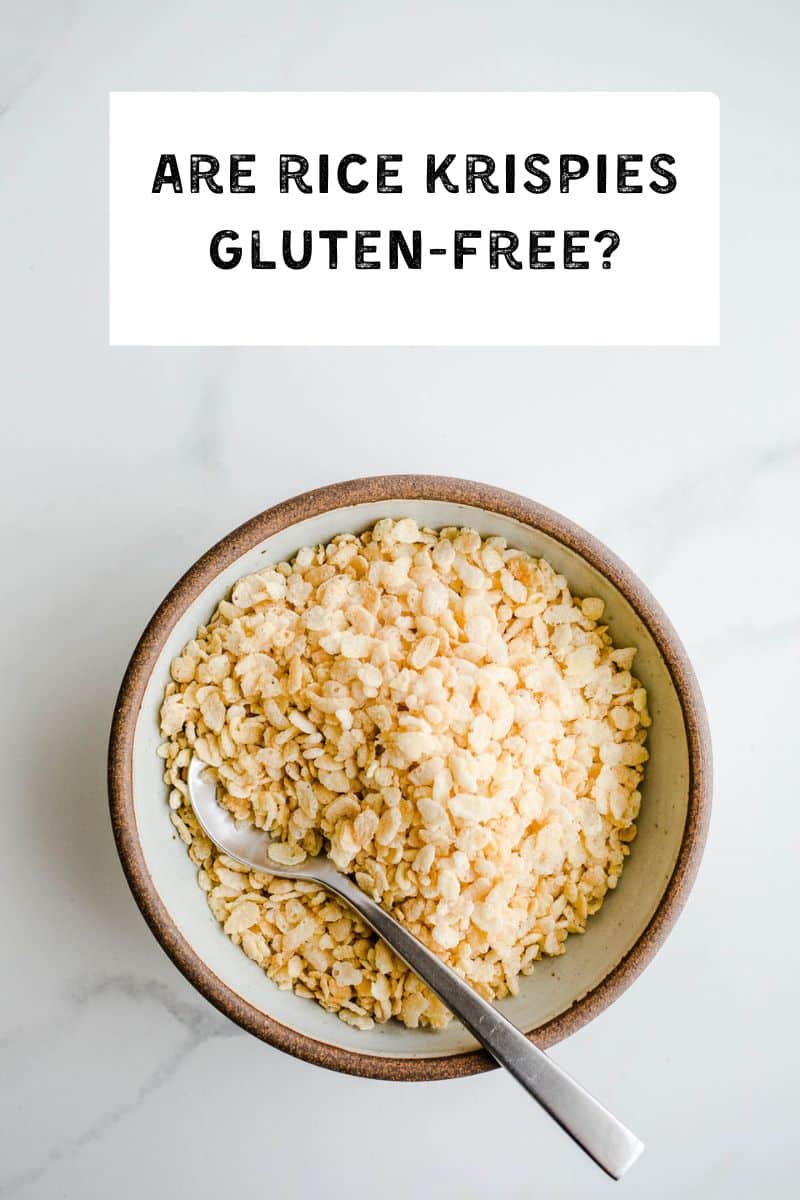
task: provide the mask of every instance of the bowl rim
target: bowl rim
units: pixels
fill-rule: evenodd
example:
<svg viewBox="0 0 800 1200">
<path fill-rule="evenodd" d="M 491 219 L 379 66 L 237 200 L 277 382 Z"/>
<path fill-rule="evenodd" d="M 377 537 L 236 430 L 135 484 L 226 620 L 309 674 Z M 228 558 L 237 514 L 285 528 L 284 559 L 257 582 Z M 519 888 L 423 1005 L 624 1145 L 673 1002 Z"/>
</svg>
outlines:
<svg viewBox="0 0 800 1200">
<path fill-rule="evenodd" d="M 522 522 L 552 537 L 581 556 L 617 588 L 649 630 L 663 658 L 680 702 L 688 744 L 689 788 L 687 814 L 679 852 L 670 880 L 649 923 L 632 947 L 601 982 L 564 1011 L 526 1036 L 544 1049 L 579 1030 L 618 998 L 635 980 L 661 947 L 685 904 L 699 868 L 710 819 L 712 780 L 711 745 L 707 718 L 699 686 L 682 643 L 662 609 L 639 578 L 597 538 L 557 512 L 523 496 L 490 485 L 452 477 L 406 474 L 352 479 L 307 491 L 263 511 L 225 536 L 195 562 L 168 593 L 145 628 L 128 664 L 114 709 L 108 751 L 108 789 L 112 828 L 123 870 L 138 907 L 159 944 L 190 983 L 221 1012 L 260 1039 L 303 1060 L 352 1075 L 392 1080 L 427 1081 L 473 1075 L 497 1066 L 484 1051 L 476 1050 L 432 1058 L 395 1058 L 348 1050 L 291 1029 L 246 1001 L 215 974 L 183 936 L 162 901 L 147 867 L 138 834 L 133 796 L 133 751 L 136 727 L 147 684 L 169 633 L 188 606 L 226 567 L 258 543 L 292 525 L 335 509 L 388 500 L 432 500 L 468 505 Z"/>
</svg>

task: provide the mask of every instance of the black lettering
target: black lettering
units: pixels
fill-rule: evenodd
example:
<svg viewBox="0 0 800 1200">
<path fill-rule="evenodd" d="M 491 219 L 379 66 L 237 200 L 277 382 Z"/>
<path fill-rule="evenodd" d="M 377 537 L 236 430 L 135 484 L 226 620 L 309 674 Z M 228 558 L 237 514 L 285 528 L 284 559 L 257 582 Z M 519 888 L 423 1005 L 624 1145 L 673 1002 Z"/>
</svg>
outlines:
<svg viewBox="0 0 800 1200">
<path fill-rule="evenodd" d="M 480 238 L 483 233 L 479 230 L 456 230 L 454 236 L 454 268 L 458 270 L 463 269 L 463 261 L 466 256 L 474 256 L 477 252 L 475 247 L 465 245 L 466 238 Z"/>
<path fill-rule="evenodd" d="M 447 154 L 437 167 L 435 155 L 427 154 L 426 187 L 427 193 L 431 194 L 435 192 L 437 183 L 441 182 L 447 192 L 458 193 L 458 185 L 452 183 L 446 172 L 455 160 L 455 154 Z"/>
<path fill-rule="evenodd" d="M 474 193 L 476 189 L 476 181 L 480 181 L 487 192 L 494 194 L 499 193 L 499 188 L 491 179 L 495 169 L 495 162 L 493 158 L 487 155 L 479 154 L 468 154 L 466 160 L 466 193 Z"/>
<path fill-rule="evenodd" d="M 290 230 L 283 230 L 282 247 L 283 260 L 286 266 L 293 270 L 306 268 L 311 260 L 312 248 L 312 236 L 310 230 L 303 230 L 303 250 L 300 258 L 295 258 L 292 251 L 292 234 Z"/>
<path fill-rule="evenodd" d="M 355 255 L 355 265 L 357 269 L 380 269 L 380 263 L 375 261 L 368 261 L 366 256 L 376 253 L 377 249 L 376 245 L 368 243 L 366 239 L 380 237 L 380 230 L 357 230 L 355 236 L 356 240 Z"/>
<path fill-rule="evenodd" d="M 551 185 L 551 180 L 548 172 L 540 170 L 537 164 L 548 165 L 550 160 L 546 155 L 538 154 L 531 154 L 525 158 L 525 170 L 540 181 L 535 184 L 526 180 L 523 185 L 527 191 L 533 194 L 541 194 L 547 192 Z"/>
<path fill-rule="evenodd" d="M 388 179 L 398 178 L 399 171 L 388 164 L 402 161 L 402 154 L 378 154 L 377 191 L 383 194 L 402 193 L 402 185 L 386 183 Z"/>
<path fill-rule="evenodd" d="M 308 159 L 300 155 L 292 155 L 280 154 L 280 193 L 287 193 L 289 189 L 289 182 L 293 181 L 301 192 L 309 195 L 313 189 L 305 182 L 305 176 L 309 168 Z"/>
<path fill-rule="evenodd" d="M 603 269 L 610 269 L 611 265 L 611 257 L 620 244 L 620 236 L 616 231 L 608 229 L 604 229 L 594 236 L 594 241 L 599 244 L 608 241 L 608 245 L 603 251 L 601 265 Z"/>
<path fill-rule="evenodd" d="M 590 232 L 586 230 L 564 230 L 563 265 L 565 269 L 588 269 L 589 265 L 588 261 L 576 261 L 575 256 L 586 253 L 586 246 L 575 243 L 575 238 L 588 238 Z"/>
<path fill-rule="evenodd" d="M 633 162 L 642 162 L 642 154 L 619 154 L 617 160 L 617 192 L 622 193 L 640 193 L 644 190 L 640 184 L 629 185 L 627 180 L 638 178 L 639 174 L 638 168 L 629 168 L 627 164 Z"/>
<path fill-rule="evenodd" d="M 367 181 L 362 179 L 356 183 L 350 183 L 347 174 L 349 167 L 353 164 L 366 165 L 366 158 L 359 154 L 349 154 L 342 157 L 339 163 L 337 171 L 337 179 L 342 190 L 350 194 L 356 194 L 361 192 L 367 188 Z"/>
<path fill-rule="evenodd" d="M 555 262 L 551 259 L 542 261 L 541 255 L 551 253 L 552 247 L 550 242 L 545 243 L 540 240 L 544 238 L 552 239 L 555 235 L 555 230 L 531 230 L 529 234 L 529 268 L 534 269 L 555 269 Z"/>
<path fill-rule="evenodd" d="M 213 235 L 210 245 L 210 255 L 212 263 L 218 268 L 224 270 L 232 269 L 238 265 L 242 256 L 242 250 L 240 246 L 230 246 L 227 250 L 227 255 L 224 259 L 220 253 L 220 245 L 223 240 L 238 241 L 239 237 L 237 232 L 229 229 L 219 231 Z"/>
<path fill-rule="evenodd" d="M 399 255 L 403 258 L 406 266 L 412 269 L 420 269 L 422 256 L 422 239 L 420 230 L 414 230 L 412 234 L 412 246 L 409 247 L 405 237 L 400 230 L 389 230 L 389 269 L 397 269 L 399 264 Z"/>
<path fill-rule="evenodd" d="M 337 269 L 339 264 L 338 259 L 338 245 L 339 241 L 348 237 L 347 230 L 320 230 L 318 234 L 320 239 L 327 240 L 329 245 L 328 256 L 328 265 L 330 269 Z"/>
<path fill-rule="evenodd" d="M 219 161 L 214 155 L 192 154 L 190 158 L 190 192 L 198 193 L 201 180 L 205 181 L 209 190 L 218 194 L 223 193 L 223 187 L 216 182 L 216 176 L 219 170 Z"/>
<path fill-rule="evenodd" d="M 561 155 L 560 160 L 560 192 L 569 193 L 571 182 L 585 177 L 589 170 L 589 163 L 587 157 L 580 155 Z"/>
<path fill-rule="evenodd" d="M 172 154 L 161 154 L 152 187 L 152 193 L 159 193 L 164 185 L 170 185 L 175 193 L 182 193 L 183 189 L 176 156 Z"/>
<path fill-rule="evenodd" d="M 522 270 L 522 262 L 516 258 L 514 251 L 518 248 L 519 238 L 514 232 L 502 230 L 490 230 L 490 269 L 498 270 L 499 259 L 504 258 L 508 266 L 515 270 Z"/>
<path fill-rule="evenodd" d="M 274 260 L 264 259 L 260 258 L 260 232 L 254 229 L 251 233 L 251 269 L 276 269 L 276 264 Z"/>
<path fill-rule="evenodd" d="M 656 175 L 661 176 L 666 181 L 662 184 L 652 180 L 648 186 L 657 194 L 667 194 L 675 190 L 677 183 L 675 174 L 663 168 L 662 164 L 675 165 L 676 160 L 671 154 L 661 153 L 652 157 L 650 163 L 651 168 Z"/>
<path fill-rule="evenodd" d="M 249 168 L 243 168 L 240 164 L 244 162 L 255 162 L 255 154 L 231 154 L 230 159 L 230 193 L 255 193 L 255 185 L 241 183 L 241 178 L 251 178 L 252 172 Z"/>
</svg>

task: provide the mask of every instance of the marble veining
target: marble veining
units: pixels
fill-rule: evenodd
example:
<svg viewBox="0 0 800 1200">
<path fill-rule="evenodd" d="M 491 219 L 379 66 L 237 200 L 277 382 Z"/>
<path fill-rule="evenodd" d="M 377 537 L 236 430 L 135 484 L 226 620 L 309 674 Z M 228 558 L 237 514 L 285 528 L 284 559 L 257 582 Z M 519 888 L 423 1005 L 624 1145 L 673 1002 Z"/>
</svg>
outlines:
<svg viewBox="0 0 800 1200">
<path fill-rule="evenodd" d="M 161 982 L 128 975 L 117 975 L 76 981 L 60 1005 L 56 1019 L 42 1026 L 32 1026 L 5 1033 L 0 1043 L 0 1077 L 13 1081 L 15 1071 L 27 1071 L 33 1059 L 39 1069 L 46 1068 L 49 1054 L 74 1031 L 78 1018 L 102 1001 L 115 1008 L 121 998 L 138 1006 L 153 1006 L 172 1017 L 178 1028 L 173 1035 L 174 1045 L 124 1097 L 103 1109 L 96 1118 L 73 1134 L 38 1147 L 35 1160 L 7 1175 L 0 1168 L 0 1196 L 12 1195 L 24 1186 L 33 1184 L 59 1163 L 105 1135 L 109 1130 L 140 1107 L 154 1091 L 164 1086 L 180 1069 L 185 1060 L 203 1043 L 212 1038 L 241 1036 L 241 1031 L 207 1004 L 177 995 Z"/>
</svg>

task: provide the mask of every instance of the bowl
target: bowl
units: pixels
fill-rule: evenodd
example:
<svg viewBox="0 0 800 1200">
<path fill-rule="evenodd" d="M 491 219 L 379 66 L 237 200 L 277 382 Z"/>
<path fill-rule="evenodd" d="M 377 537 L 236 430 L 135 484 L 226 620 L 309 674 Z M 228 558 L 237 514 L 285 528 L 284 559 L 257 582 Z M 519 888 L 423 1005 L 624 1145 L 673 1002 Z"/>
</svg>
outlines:
<svg viewBox="0 0 800 1200">
<path fill-rule="evenodd" d="M 541 1047 L 547 1047 L 586 1024 L 619 996 L 652 959 L 676 920 L 691 888 L 702 854 L 710 811 L 711 759 L 706 715 L 695 677 L 679 639 L 656 601 L 630 570 L 595 538 L 558 514 L 530 500 L 487 485 L 450 478 L 412 475 L 360 479 L 332 485 L 295 497 L 256 516 L 216 544 L 180 579 L 153 616 L 134 652 L 119 693 L 111 732 L 108 770 L 111 817 L 121 862 L 136 901 L 160 945 L 192 984 L 223 1013 L 260 1038 L 309 1062 L 362 1076 L 410 1080 L 433 1080 L 477 1073 L 495 1064 L 456 1020 L 445 1030 L 408 1029 L 393 1020 L 370 1031 L 357 1031 L 309 1000 L 281 990 L 223 934 L 197 885 L 194 868 L 169 823 L 159 746 L 158 713 L 172 658 L 208 618 L 236 578 L 290 557 L 302 546 L 326 541 L 339 532 L 360 532 L 385 516 L 410 516 L 426 527 L 464 526 L 505 537 L 510 545 L 549 560 L 578 595 L 599 595 L 606 603 L 606 619 L 616 644 L 637 646 L 636 673 L 647 688 L 653 721 L 638 834 L 619 883 L 582 935 L 569 938 L 564 955 L 541 961 L 515 997 L 500 1001 L 500 1009 Z"/>
</svg>

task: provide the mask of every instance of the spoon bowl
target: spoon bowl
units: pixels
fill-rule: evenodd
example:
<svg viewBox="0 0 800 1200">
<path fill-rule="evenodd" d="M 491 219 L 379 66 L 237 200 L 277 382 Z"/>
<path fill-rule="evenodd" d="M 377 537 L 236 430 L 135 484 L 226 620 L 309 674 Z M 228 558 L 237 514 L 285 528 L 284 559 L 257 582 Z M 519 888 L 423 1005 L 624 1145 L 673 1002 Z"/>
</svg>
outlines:
<svg viewBox="0 0 800 1200">
<path fill-rule="evenodd" d="M 322 874 L 337 870 L 326 856 L 308 858 L 302 863 L 292 867 L 283 867 L 269 857 L 268 850 L 272 840 L 266 832 L 248 823 L 237 822 L 230 812 L 217 801 L 217 784 L 205 764 L 196 755 L 190 762 L 187 774 L 190 802 L 200 825 L 214 844 L 230 857 L 255 870 L 283 878 L 309 878 L 321 881 Z"/>
</svg>

